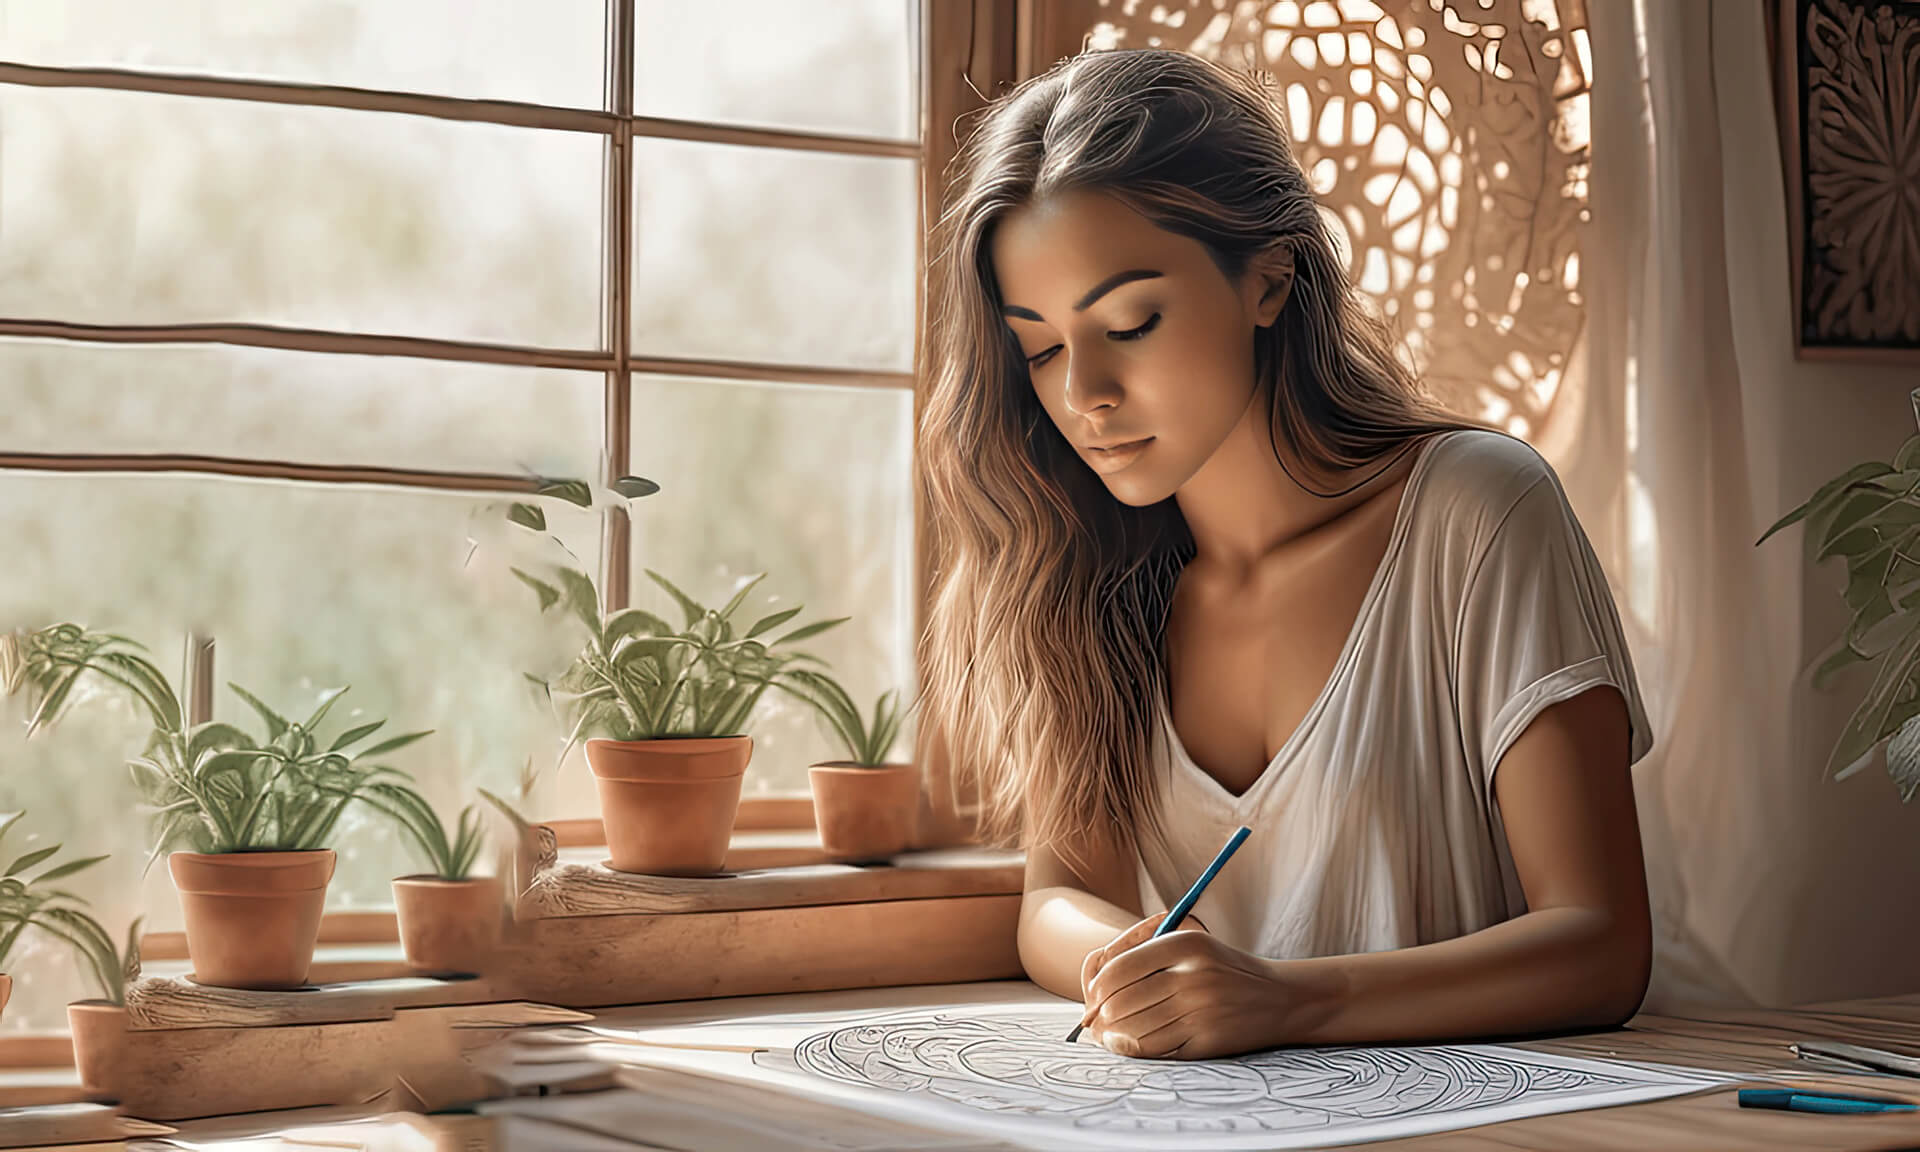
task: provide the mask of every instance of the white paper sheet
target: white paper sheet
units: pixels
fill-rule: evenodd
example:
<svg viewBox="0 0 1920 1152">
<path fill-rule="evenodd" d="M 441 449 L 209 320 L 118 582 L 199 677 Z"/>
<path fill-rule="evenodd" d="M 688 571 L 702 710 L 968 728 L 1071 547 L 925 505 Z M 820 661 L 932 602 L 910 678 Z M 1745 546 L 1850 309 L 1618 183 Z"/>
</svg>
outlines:
<svg viewBox="0 0 1920 1152">
<path fill-rule="evenodd" d="M 676 1067 L 749 1082 L 950 1131 L 964 1131 L 1036 1148 L 1115 1147 L 1206 1149 L 1300 1148 L 1390 1139 L 1545 1114 L 1629 1103 L 1711 1089 L 1733 1078 L 1689 1069 L 1552 1055 L 1499 1044 L 1287 1049 L 1216 1061 L 1156 1061 L 1120 1057 L 1085 1039 L 1068 1045 L 1062 1038 L 1079 1018 L 1080 1005 L 1015 985 L 991 1002 L 949 1003 L 851 1014 L 833 1004 L 765 1004 L 763 1013 L 707 1024 L 660 1014 L 649 1020 L 600 1017 L 589 1034 L 575 1033 L 569 1058 Z M 661 1046 L 698 1044 L 704 1040 L 731 1051 Z M 777 1112 L 781 1092 L 767 1093 L 768 1113 Z M 537 1040 L 524 1055 L 539 1058 Z"/>
</svg>

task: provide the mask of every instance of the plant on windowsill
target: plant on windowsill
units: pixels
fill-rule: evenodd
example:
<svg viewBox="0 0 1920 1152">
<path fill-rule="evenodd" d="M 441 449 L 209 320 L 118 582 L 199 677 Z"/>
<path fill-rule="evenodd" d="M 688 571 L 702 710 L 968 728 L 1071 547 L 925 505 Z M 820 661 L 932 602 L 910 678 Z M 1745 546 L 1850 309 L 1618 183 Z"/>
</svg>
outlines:
<svg viewBox="0 0 1920 1152">
<path fill-rule="evenodd" d="M 462 809 L 451 832 L 428 801 L 409 784 L 384 779 L 369 784 L 360 796 L 362 802 L 396 821 L 425 860 L 430 871 L 396 878 L 392 883 L 400 938 L 409 967 L 419 975 L 468 975 L 482 973 L 498 939 L 503 903 L 502 884 L 498 876 L 472 874 L 483 842 L 480 813 L 473 803 Z"/>
<path fill-rule="evenodd" d="M 86 901 L 71 892 L 51 886 L 109 858 L 103 855 L 56 863 L 34 875 L 27 874 L 36 866 L 49 863 L 62 846 L 56 845 L 24 853 L 10 862 L 0 878 L 0 969 L 5 969 L 8 956 L 28 930 L 37 930 L 66 944 L 80 962 L 81 970 L 100 991 L 100 997 L 70 1002 L 67 1009 L 76 1065 L 87 1088 L 100 1089 L 110 1082 L 104 1064 L 117 1049 L 112 1036 L 124 1028 L 125 989 L 138 978 L 140 919 L 136 918 L 128 930 L 124 952 L 116 947 L 103 926 L 88 912 Z M 24 813 L 16 812 L 0 816 L 0 841 Z M 0 974 L 0 1011 L 4 1008 L 11 990 L 10 978 Z M 5 684 L 5 669 L 0 667 L 0 688 Z"/>
<path fill-rule="evenodd" d="M 74 950 L 82 960 L 94 965 L 98 955 L 96 943 L 103 943 L 109 952 L 113 948 L 96 921 L 86 912 L 86 901 L 71 892 L 51 886 L 53 882 L 68 878 L 108 858 L 104 856 L 81 858 L 51 865 L 35 875 L 28 874 L 34 867 L 48 863 L 61 849 L 57 844 L 19 854 L 0 875 L 0 1013 L 11 997 L 12 979 L 6 973 L 8 959 L 24 934 L 34 928 L 61 941 Z M 0 842 L 25 813 L 15 812 L 0 815 Z M 93 974 L 105 985 L 108 979 L 95 965 Z"/>
<path fill-rule="evenodd" d="M 408 778 L 396 769 L 369 761 L 429 735 L 419 731 L 356 750 L 384 721 L 361 724 L 322 744 L 316 728 L 348 688 L 330 690 L 305 722 L 290 722 L 236 684 L 229 685 L 265 722 L 267 739 L 260 742 L 235 725 L 214 721 L 187 727 L 177 694 L 135 641 L 65 623 L 12 637 L 21 667 L 20 679 L 36 702 L 31 727 L 35 731 L 57 721 L 79 678 L 89 672 L 129 689 L 148 713 L 153 726 L 143 754 L 127 763 L 155 818 L 155 840 L 147 866 L 164 853 L 182 904 L 188 947 L 197 983 L 235 988 L 280 989 L 304 986 L 336 857 L 329 844 L 342 812 L 374 782 Z"/>
<path fill-rule="evenodd" d="M 851 863 L 884 860 L 905 850 L 913 840 L 918 813 L 919 781 L 913 764 L 888 761 L 908 709 L 901 706 L 896 692 L 883 693 L 875 703 L 871 721 L 866 721 L 848 692 L 828 674 L 808 669 L 793 669 L 781 687 L 812 707 L 845 751 L 845 759 L 817 763 L 809 767 L 809 782 L 814 802 L 816 827 L 824 850 L 833 859 Z"/>
<path fill-rule="evenodd" d="M 1886 767 L 1905 803 L 1920 790 L 1920 434 L 1907 439 L 1890 462 L 1863 462 L 1821 486 L 1807 501 L 1784 516 L 1756 541 L 1756 547 L 1782 528 L 1805 519 L 1805 554 L 1816 564 L 1836 556 L 1845 557 L 1847 576 L 1844 597 L 1853 619 L 1815 672 L 1811 682 L 1818 691 L 1840 669 L 1860 662 L 1876 668 L 1874 679 L 1831 751 L 1824 774 L 1843 780 L 1870 764 L 1874 750 L 1884 742 Z M 1920 389 L 1910 395 L 1920 423 Z"/>
<path fill-rule="evenodd" d="M 765 690 L 790 676 L 796 663 L 823 661 L 790 646 L 844 622 L 845 617 L 804 624 L 773 640 L 761 638 L 800 614 L 801 606 L 774 612 L 737 634 L 733 618 L 765 573 L 751 578 L 721 609 L 706 608 L 652 569 L 645 574 L 675 600 L 685 621 L 680 629 L 638 607 L 603 614 L 594 581 L 576 564 L 547 564 L 547 581 L 516 567 L 513 573 L 536 593 L 542 613 L 558 609 L 563 619 L 585 631 L 584 642 L 562 674 L 551 680 L 528 674 L 559 710 L 570 731 L 556 763 L 561 763 L 582 739 L 599 794 L 612 869 L 660 875 L 711 875 L 722 869 L 753 744 L 743 727 Z M 543 529 L 515 518 L 534 532 Z"/>
</svg>

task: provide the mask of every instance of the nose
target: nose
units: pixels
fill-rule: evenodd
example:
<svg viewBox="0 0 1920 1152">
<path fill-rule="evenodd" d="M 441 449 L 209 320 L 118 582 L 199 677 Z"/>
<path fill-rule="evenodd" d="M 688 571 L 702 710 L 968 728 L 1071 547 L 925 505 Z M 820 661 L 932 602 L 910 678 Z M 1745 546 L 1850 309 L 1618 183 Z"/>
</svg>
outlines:
<svg viewBox="0 0 1920 1152">
<path fill-rule="evenodd" d="M 1067 366 L 1064 405 L 1069 411 L 1077 415 L 1084 415 L 1098 409 L 1114 407 L 1119 402 L 1122 392 L 1119 381 L 1102 358 L 1082 351 L 1073 354 Z"/>
</svg>

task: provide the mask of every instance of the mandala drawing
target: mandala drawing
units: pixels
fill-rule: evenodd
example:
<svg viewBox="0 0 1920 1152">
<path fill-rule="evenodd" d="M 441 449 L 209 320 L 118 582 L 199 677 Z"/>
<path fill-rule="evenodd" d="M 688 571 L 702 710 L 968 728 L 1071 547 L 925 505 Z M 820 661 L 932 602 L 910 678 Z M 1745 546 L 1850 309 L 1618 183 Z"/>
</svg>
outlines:
<svg viewBox="0 0 1920 1152">
<path fill-rule="evenodd" d="M 1478 1046 L 1274 1050 L 1225 1061 L 1196 1062 L 1126 1058 L 1089 1043 L 1065 1044 L 1060 1013 L 1028 1010 L 987 1013 L 940 1012 L 868 1022 L 811 1035 L 792 1051 L 798 1069 L 851 1085 L 925 1095 L 992 1113 L 1062 1123 L 1095 1132 L 1256 1134 L 1310 1132 L 1408 1117 L 1456 1116 L 1455 1127 L 1482 1122 L 1473 1114 L 1525 1101 L 1543 1112 L 1578 1106 L 1618 1091 L 1685 1083 L 1685 1078 L 1627 1065 L 1572 1061 L 1511 1048 Z"/>
</svg>

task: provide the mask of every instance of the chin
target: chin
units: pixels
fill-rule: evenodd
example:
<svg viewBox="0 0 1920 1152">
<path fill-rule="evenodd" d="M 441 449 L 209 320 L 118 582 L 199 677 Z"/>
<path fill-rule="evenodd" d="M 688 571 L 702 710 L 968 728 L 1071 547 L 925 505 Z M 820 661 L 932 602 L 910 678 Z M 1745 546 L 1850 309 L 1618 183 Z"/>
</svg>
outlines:
<svg viewBox="0 0 1920 1152">
<path fill-rule="evenodd" d="M 1144 508 L 1163 502 L 1173 494 L 1172 490 L 1143 477 L 1138 477 L 1122 474 L 1110 477 L 1101 477 L 1103 484 L 1116 500 L 1131 507 Z"/>
</svg>

